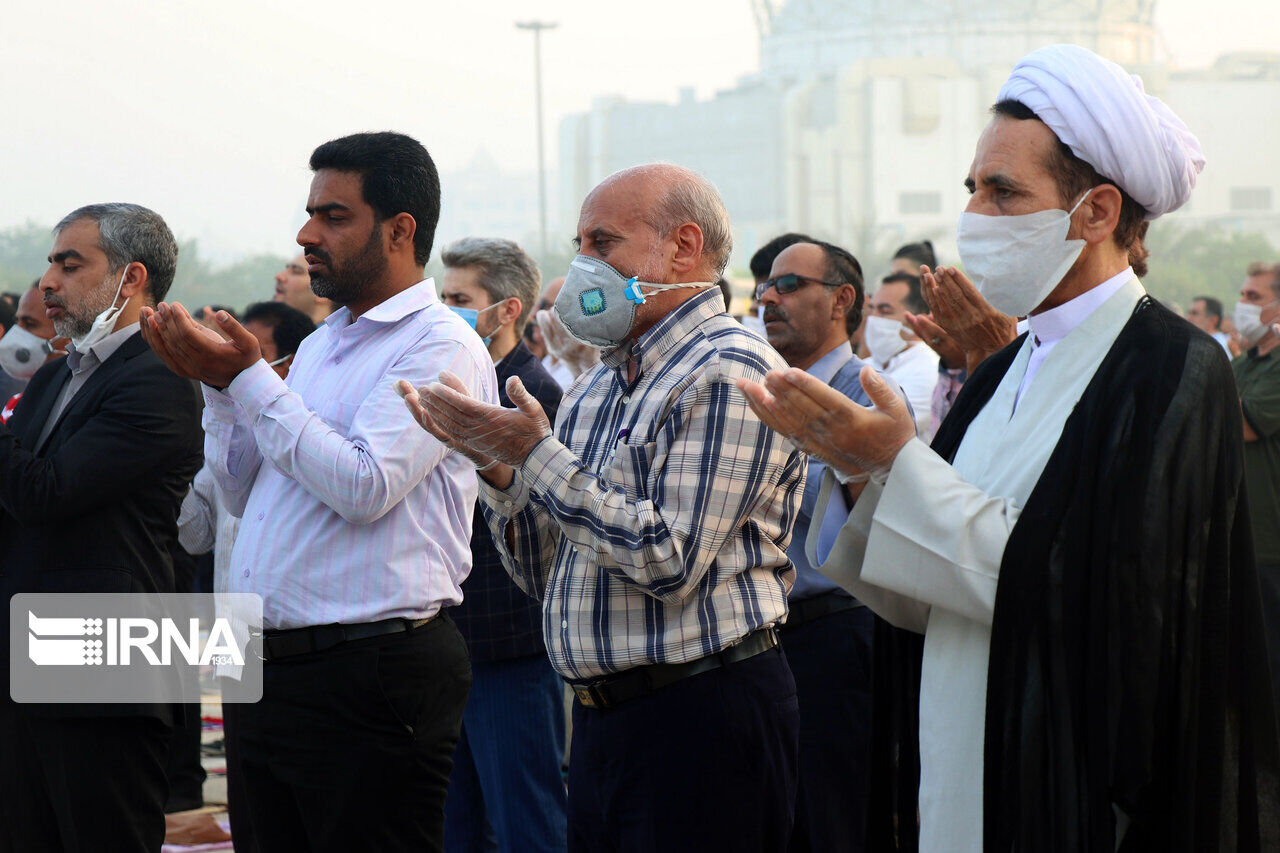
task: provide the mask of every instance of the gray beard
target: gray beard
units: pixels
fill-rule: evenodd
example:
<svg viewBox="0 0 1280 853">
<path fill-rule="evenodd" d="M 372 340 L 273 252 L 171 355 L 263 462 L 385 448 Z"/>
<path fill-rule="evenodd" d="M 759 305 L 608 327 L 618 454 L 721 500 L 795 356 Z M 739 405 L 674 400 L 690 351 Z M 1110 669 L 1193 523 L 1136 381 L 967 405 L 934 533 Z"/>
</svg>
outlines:
<svg viewBox="0 0 1280 853">
<path fill-rule="evenodd" d="M 82 337 L 90 331 L 98 315 L 111 307 L 113 295 L 115 296 L 118 278 L 109 273 L 98 290 L 89 296 L 82 305 L 79 312 L 73 313 L 69 306 L 65 306 L 63 315 L 54 319 L 53 324 L 55 332 L 59 337 L 76 338 Z"/>
</svg>

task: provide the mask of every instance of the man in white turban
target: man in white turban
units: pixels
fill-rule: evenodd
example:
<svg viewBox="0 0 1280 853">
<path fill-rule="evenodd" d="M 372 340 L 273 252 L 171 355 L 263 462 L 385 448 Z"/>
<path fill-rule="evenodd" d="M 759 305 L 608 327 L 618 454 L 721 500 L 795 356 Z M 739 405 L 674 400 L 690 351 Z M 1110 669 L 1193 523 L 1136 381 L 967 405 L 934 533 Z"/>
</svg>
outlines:
<svg viewBox="0 0 1280 853">
<path fill-rule="evenodd" d="M 996 310 L 1029 318 L 1029 332 L 980 364 L 929 447 L 916 438 L 910 417 L 872 371 L 860 377 L 878 410 L 860 408 L 798 371 L 774 371 L 763 385 L 739 382 L 762 419 L 829 464 L 823 496 L 843 487 L 853 506 L 821 569 L 902 630 L 889 645 L 898 657 L 888 681 L 905 681 L 903 695 L 879 694 L 881 707 L 914 714 L 912 671 L 918 673 L 919 845 L 922 851 L 1280 850 L 1280 789 L 1276 718 L 1266 670 L 1259 593 L 1241 483 L 1241 418 L 1228 363 L 1217 344 L 1147 296 L 1142 285 L 1147 222 L 1185 203 L 1205 160 L 1187 126 L 1115 64 L 1077 46 L 1037 49 L 1016 66 L 980 139 L 967 181 L 973 196 L 958 225 L 959 250 L 968 275 Z M 877 849 L 909 848 L 915 827 L 914 762 L 917 726 L 888 725 L 897 810 Z M 813 554 L 832 545 L 810 539 Z"/>
</svg>

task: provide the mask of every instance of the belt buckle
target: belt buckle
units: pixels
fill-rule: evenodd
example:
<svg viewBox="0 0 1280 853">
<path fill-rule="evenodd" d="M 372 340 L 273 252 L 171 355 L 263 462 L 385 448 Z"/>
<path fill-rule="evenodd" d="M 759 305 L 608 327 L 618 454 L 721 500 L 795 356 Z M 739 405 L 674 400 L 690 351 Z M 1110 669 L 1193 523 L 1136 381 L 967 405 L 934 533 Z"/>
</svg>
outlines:
<svg viewBox="0 0 1280 853">
<path fill-rule="evenodd" d="M 589 684 L 583 684 L 579 685 L 573 685 L 573 689 L 575 696 L 582 705 L 587 708 L 601 708 L 605 706 L 603 698 L 599 693 L 595 685 Z"/>
</svg>

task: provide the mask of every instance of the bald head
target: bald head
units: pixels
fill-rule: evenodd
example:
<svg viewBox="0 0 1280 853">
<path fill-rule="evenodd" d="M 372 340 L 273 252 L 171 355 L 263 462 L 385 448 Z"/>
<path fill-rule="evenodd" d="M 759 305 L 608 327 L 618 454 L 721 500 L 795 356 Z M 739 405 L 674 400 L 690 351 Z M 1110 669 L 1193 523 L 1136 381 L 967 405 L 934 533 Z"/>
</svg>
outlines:
<svg viewBox="0 0 1280 853">
<path fill-rule="evenodd" d="M 583 206 L 583 217 L 596 218 L 603 215 L 616 220 L 625 220 L 629 226 L 642 226 L 647 230 L 650 244 L 659 244 L 671 240 L 698 241 L 696 270 L 703 280 L 715 280 L 724 272 L 732 249 L 732 237 L 728 214 L 716 189 L 709 181 L 691 170 L 677 165 L 660 163 L 642 165 L 622 170 L 607 177 L 588 194 Z M 663 280 L 645 277 L 651 281 Z"/>
</svg>

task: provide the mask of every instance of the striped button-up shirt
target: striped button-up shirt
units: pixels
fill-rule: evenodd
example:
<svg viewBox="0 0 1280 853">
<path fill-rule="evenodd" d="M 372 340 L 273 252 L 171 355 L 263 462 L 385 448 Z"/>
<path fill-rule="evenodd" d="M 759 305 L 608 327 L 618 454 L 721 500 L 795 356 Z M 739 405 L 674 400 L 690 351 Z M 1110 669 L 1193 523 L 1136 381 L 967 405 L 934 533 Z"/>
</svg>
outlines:
<svg viewBox="0 0 1280 853">
<path fill-rule="evenodd" d="M 420 386 L 435 380 L 444 368 L 453 371 L 479 400 L 498 402 L 493 364 L 479 336 L 457 315 L 441 303 L 429 278 L 371 308 L 354 321 L 346 307 L 336 312 L 302 342 L 286 382 L 261 360 L 239 374 L 223 393 L 205 386 L 206 463 L 217 477 L 228 511 L 243 517 L 231 557 L 228 591 L 261 594 L 265 627 L 283 629 L 334 623 L 360 623 L 392 618 L 424 618 L 461 601 L 460 585 L 471 566 L 470 536 L 477 489 L 474 465 L 424 431 L 408 412 L 394 387 L 401 378 Z"/>
<path fill-rule="evenodd" d="M 740 377 L 760 381 L 768 370 L 786 368 L 781 358 L 764 342 L 724 313 L 721 292 L 712 288 L 684 302 L 634 342 L 605 353 L 601 365 L 579 378 L 563 401 L 557 420 L 557 435 L 538 443 L 505 492 L 481 484 L 482 504 L 506 568 L 525 591 L 543 599 L 543 632 L 552 666 L 567 679 L 587 679 L 647 664 L 684 662 L 718 652 L 757 629 L 778 623 L 784 616 L 795 571 L 786 553 L 803 486 L 805 457 L 757 419 L 734 383 Z M 639 364 L 634 383 L 627 383 L 628 358 Z M 506 531 L 512 525 L 514 549 L 507 547 Z"/>
</svg>

